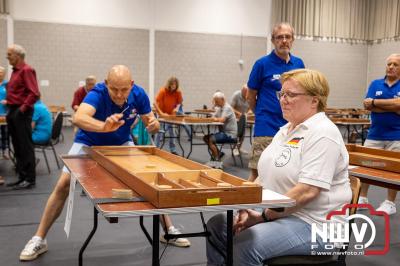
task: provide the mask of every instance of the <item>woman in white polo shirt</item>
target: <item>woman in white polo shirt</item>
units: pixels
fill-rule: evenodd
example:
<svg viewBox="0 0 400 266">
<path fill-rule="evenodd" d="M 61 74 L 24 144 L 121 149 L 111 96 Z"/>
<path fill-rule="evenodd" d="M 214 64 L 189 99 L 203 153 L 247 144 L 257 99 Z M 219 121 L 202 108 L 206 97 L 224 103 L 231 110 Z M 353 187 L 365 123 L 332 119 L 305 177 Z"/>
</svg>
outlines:
<svg viewBox="0 0 400 266">
<path fill-rule="evenodd" d="M 315 223 L 320 229 L 326 220 L 326 215 L 332 211 L 341 209 L 343 205 L 349 202 L 352 195 L 348 177 L 348 155 L 341 134 L 335 125 L 328 119 L 323 111 L 326 107 L 329 88 L 326 78 L 318 71 L 306 69 L 300 69 L 284 73 L 281 78 L 282 88 L 279 96 L 284 118 L 289 122 L 278 131 L 271 144 L 263 151 L 258 164 L 259 180 L 264 187 L 285 195 L 296 200 L 296 207 L 285 208 L 281 213 L 267 208 L 261 212 L 248 209 L 239 211 L 234 220 L 234 256 L 233 260 L 235 265 L 262 265 L 263 261 L 277 256 L 290 255 L 311 255 L 311 244 L 320 246 L 312 251 L 324 250 L 324 244 L 318 236 L 317 243 L 311 243 L 311 224 Z M 226 215 L 220 214 L 211 218 L 208 222 L 208 228 L 211 233 L 211 240 L 221 251 L 225 251 L 226 235 Z M 207 242 L 207 251 L 208 265 L 224 265 L 223 256 L 211 245 Z M 345 224 L 345 217 L 333 216 L 332 220 Z"/>
</svg>

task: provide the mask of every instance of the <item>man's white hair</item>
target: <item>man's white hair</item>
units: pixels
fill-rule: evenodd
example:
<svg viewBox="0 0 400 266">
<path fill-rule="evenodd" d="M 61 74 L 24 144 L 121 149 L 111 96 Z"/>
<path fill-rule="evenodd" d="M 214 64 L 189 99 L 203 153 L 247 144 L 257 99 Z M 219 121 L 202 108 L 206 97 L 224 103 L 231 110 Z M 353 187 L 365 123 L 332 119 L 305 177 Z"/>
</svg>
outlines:
<svg viewBox="0 0 400 266">
<path fill-rule="evenodd" d="M 23 59 L 24 59 L 26 54 L 26 50 L 20 45 L 16 44 L 13 44 L 8 47 L 11 49 Z"/>
<path fill-rule="evenodd" d="M 389 55 L 386 60 L 386 61 L 390 60 L 388 59 L 392 57 L 400 58 L 400 54 L 396 53 Z"/>
<path fill-rule="evenodd" d="M 213 98 L 216 99 L 216 98 L 221 99 L 225 99 L 225 95 L 221 92 L 219 91 L 215 93 L 214 92 Z"/>
</svg>

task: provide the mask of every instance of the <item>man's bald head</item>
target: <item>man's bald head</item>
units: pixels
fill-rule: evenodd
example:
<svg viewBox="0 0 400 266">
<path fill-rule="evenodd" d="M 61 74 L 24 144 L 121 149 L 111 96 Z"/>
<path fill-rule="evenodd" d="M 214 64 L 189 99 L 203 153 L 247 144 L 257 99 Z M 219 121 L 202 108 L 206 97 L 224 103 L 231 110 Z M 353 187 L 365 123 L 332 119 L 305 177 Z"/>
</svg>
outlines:
<svg viewBox="0 0 400 266">
<path fill-rule="evenodd" d="M 127 66 L 123 65 L 116 65 L 112 67 L 108 73 L 107 78 L 108 81 L 110 82 L 117 81 L 121 82 L 122 81 L 127 81 L 131 82 L 132 80 L 132 76 L 131 72 Z"/>
<path fill-rule="evenodd" d="M 394 82 L 400 79 L 400 54 L 391 54 L 386 60 L 386 79 L 391 82 Z"/>
<path fill-rule="evenodd" d="M 123 65 L 116 65 L 112 67 L 108 73 L 107 78 L 105 82 L 109 91 L 109 94 L 114 103 L 122 106 L 125 102 L 131 90 L 133 83 L 132 76 L 130 71 L 128 67 Z"/>
</svg>

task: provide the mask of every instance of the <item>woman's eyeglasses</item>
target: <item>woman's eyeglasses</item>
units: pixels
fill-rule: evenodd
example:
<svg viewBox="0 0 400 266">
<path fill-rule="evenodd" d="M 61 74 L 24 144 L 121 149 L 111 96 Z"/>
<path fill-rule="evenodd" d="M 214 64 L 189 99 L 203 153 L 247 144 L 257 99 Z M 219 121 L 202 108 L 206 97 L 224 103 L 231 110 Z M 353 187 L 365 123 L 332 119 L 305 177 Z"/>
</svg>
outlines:
<svg viewBox="0 0 400 266">
<path fill-rule="evenodd" d="M 278 95 L 279 99 L 283 98 L 288 99 L 292 99 L 298 96 L 303 95 L 310 95 L 306 93 L 300 93 L 288 92 L 290 91 L 286 92 L 282 92 L 282 91 L 278 93 Z"/>
</svg>

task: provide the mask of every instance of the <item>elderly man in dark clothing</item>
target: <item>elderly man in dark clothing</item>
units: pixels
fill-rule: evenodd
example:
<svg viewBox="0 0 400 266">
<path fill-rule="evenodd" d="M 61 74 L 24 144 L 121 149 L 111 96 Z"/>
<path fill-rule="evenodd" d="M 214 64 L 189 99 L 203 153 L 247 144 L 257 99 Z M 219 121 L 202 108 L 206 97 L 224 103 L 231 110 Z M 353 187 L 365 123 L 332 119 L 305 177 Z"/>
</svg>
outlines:
<svg viewBox="0 0 400 266">
<path fill-rule="evenodd" d="M 14 44 L 8 47 L 7 54 L 7 58 L 13 69 L 11 77 L 7 85 L 7 103 L 9 110 L 6 118 L 10 136 L 11 136 L 16 161 L 16 165 L 18 176 L 18 181 L 8 184 L 8 186 L 13 186 L 13 189 L 27 189 L 32 188 L 35 184 L 36 173 L 35 172 L 35 157 L 34 146 L 32 140 L 32 124 L 33 106 L 40 96 L 35 70 L 24 61 L 26 52 L 22 46 Z"/>
</svg>

